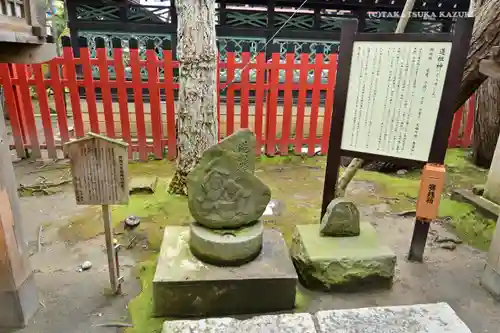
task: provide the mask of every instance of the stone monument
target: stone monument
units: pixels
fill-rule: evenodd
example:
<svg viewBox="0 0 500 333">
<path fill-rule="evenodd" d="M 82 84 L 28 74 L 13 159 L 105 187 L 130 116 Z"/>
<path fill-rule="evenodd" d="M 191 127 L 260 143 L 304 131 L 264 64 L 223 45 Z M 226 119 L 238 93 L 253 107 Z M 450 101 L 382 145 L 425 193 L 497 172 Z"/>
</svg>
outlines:
<svg viewBox="0 0 500 333">
<path fill-rule="evenodd" d="M 261 180 L 254 175 L 256 138 L 250 130 L 242 129 L 206 150 L 197 165 L 187 177 L 188 207 L 194 220 L 189 227 L 166 227 L 153 284 L 153 299 L 155 314 L 159 316 L 211 316 L 266 312 L 293 309 L 295 302 L 297 276 L 284 241 L 279 231 L 265 229 L 261 218 L 271 198 L 271 191 Z"/>
<path fill-rule="evenodd" d="M 327 291 L 354 291 L 374 287 L 391 287 L 395 268 L 396 256 L 390 249 L 379 242 L 375 228 L 368 222 L 360 222 L 360 214 L 354 203 L 344 198 L 338 198 L 331 201 L 321 221 L 319 231 L 317 225 L 296 225 L 290 252 L 301 282 L 306 288 Z"/>
<path fill-rule="evenodd" d="M 199 163 L 188 176 L 188 202 L 190 212 L 196 222 L 190 226 L 190 248 L 193 254 L 202 261 L 216 265 L 240 265 L 252 260 L 260 254 L 263 238 L 263 222 L 259 220 L 263 214 L 271 198 L 271 190 L 254 175 L 255 165 L 255 138 L 252 132 L 248 130 L 242 130 L 229 137 L 219 144 L 207 149 Z"/>
</svg>

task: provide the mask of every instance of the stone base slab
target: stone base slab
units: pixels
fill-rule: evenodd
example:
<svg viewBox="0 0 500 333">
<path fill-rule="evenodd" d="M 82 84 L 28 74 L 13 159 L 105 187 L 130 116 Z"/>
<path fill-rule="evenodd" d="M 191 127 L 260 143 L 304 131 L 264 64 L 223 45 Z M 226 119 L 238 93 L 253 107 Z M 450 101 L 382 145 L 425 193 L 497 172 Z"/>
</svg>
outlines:
<svg viewBox="0 0 500 333">
<path fill-rule="evenodd" d="M 485 216 L 494 220 L 498 220 L 500 209 L 500 205 L 497 204 L 481 196 L 474 194 L 471 190 L 465 189 L 454 189 L 451 195 L 451 199 L 468 203 L 472 205 L 480 211 Z"/>
<path fill-rule="evenodd" d="M 500 300 L 500 273 L 496 271 L 487 263 L 486 263 L 484 272 L 483 273 L 481 280 L 481 284 L 495 299 Z"/>
<path fill-rule="evenodd" d="M 361 222 L 360 227 L 360 235 L 353 237 L 324 237 L 320 236 L 318 225 L 300 225 L 296 227 L 290 252 L 301 282 L 306 288 L 325 291 L 357 291 L 375 288 L 391 288 L 396 262 L 396 256 L 392 250 L 379 242 L 377 232 L 369 222 Z"/>
<path fill-rule="evenodd" d="M 26 326 L 31 318 L 37 311 L 39 307 L 39 302 L 37 289 L 35 283 L 33 274 L 31 274 L 17 290 L 11 291 L 0 291 L 0 328 L 22 328 Z"/>
<path fill-rule="evenodd" d="M 198 320 L 186 320 L 166 321 L 163 326 L 162 333 L 178 333 L 182 332 L 199 333 L 230 333 L 253 332 L 280 333 L 376 333 L 471 333 L 470 329 L 466 326 L 447 303 L 384 307 L 378 307 L 344 310 L 337 310 L 321 311 L 313 315 L 304 313 L 257 316 L 246 320 L 237 320 L 233 318 L 214 318 Z"/>
<path fill-rule="evenodd" d="M 156 316 L 190 317 L 197 316 L 218 316 L 269 312 L 294 309 L 295 304 L 296 286 L 298 279 L 286 245 L 281 235 L 277 230 L 264 229 L 262 252 L 256 259 L 247 264 L 237 267 L 220 267 L 204 263 L 196 258 L 189 249 L 189 227 L 172 226 L 166 227 L 153 283 L 153 298 L 154 312 Z"/>
</svg>

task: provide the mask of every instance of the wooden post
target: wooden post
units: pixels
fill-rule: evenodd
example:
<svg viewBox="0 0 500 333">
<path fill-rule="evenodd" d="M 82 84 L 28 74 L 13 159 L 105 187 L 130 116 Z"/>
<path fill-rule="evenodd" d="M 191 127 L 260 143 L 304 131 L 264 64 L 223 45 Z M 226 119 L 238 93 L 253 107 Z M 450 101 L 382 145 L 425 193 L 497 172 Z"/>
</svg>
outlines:
<svg viewBox="0 0 500 333">
<path fill-rule="evenodd" d="M 437 120 L 436 127 L 440 130 L 439 135 L 434 135 L 433 142 L 436 142 L 435 148 L 431 150 L 428 162 L 436 164 L 444 164 L 445 157 L 448 144 L 448 139 L 453 119 L 454 106 L 449 106 L 449 101 L 453 99 L 458 88 L 457 83 L 457 78 L 450 76 L 445 82 L 445 87 L 448 86 L 448 91 L 444 90 L 441 98 L 440 109 L 443 108 L 446 115 L 441 121 Z M 450 63 L 447 70 L 450 74 L 459 72 L 461 76 L 469 46 L 473 24 L 473 20 L 456 22 L 452 43 L 452 54 L 456 56 L 450 58 Z M 407 258 L 409 261 L 422 262 L 426 243 L 430 227 L 430 221 L 416 216 L 409 252 Z"/>
<path fill-rule="evenodd" d="M 3 112 L 0 104 L 0 328 L 6 327 L 19 328 L 26 326 L 29 320 L 38 309 L 39 305 L 37 292 L 33 277 L 33 273 L 30 267 L 28 254 L 21 230 L 21 215 L 13 165 L 6 134 Z"/>
<path fill-rule="evenodd" d="M 105 233 L 105 238 L 109 271 L 110 281 L 112 291 L 119 294 L 119 287 L 118 278 L 117 263 L 115 255 L 115 249 L 113 241 L 112 227 L 111 222 L 111 212 L 108 205 L 102 205 L 102 214 Z"/>
</svg>

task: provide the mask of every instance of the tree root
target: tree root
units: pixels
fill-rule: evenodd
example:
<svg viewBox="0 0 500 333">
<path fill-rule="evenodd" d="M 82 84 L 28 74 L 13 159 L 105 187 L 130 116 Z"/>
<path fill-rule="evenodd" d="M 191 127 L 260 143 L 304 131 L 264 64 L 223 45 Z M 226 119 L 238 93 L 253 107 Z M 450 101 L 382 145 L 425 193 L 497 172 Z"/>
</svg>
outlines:
<svg viewBox="0 0 500 333">
<path fill-rule="evenodd" d="M 54 194 L 48 189 L 56 188 L 61 186 L 72 182 L 72 179 L 62 179 L 62 176 L 60 181 L 55 183 L 47 180 L 45 177 L 38 177 L 38 183 L 28 185 L 20 184 L 18 188 L 18 192 L 20 196 L 31 196 L 39 194 L 46 195 Z"/>
</svg>

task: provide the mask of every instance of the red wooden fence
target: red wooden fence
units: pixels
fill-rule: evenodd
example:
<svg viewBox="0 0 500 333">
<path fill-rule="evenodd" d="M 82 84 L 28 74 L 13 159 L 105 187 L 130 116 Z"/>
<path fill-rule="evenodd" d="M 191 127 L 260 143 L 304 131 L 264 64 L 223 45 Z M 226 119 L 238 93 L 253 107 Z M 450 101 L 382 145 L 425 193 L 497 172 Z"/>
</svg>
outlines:
<svg viewBox="0 0 500 333">
<path fill-rule="evenodd" d="M 49 158 L 56 158 L 63 144 L 74 138 L 82 137 L 87 131 L 105 134 L 110 137 L 122 139 L 130 144 L 130 157 L 138 153 L 140 160 L 147 160 L 150 154 L 161 160 L 166 149 L 169 160 L 176 157 L 175 108 L 174 96 L 179 86 L 174 77 L 178 62 L 173 60 L 171 51 L 163 49 L 163 59 L 158 58 L 154 48 L 147 48 L 145 57 L 141 56 L 136 42 L 131 44 L 130 51 L 113 47 L 111 58 L 105 48 L 97 47 L 95 57 L 91 57 L 88 47 L 81 47 L 79 57 L 75 57 L 67 39 L 62 56 L 42 65 L 0 64 L 0 78 L 4 89 L 6 110 L 9 117 L 13 143 L 11 147 L 15 148 L 19 157 L 25 157 L 26 151 L 31 149 L 31 156 L 37 158 L 42 157 L 42 150 L 46 150 Z M 300 61 L 296 61 L 294 54 L 287 54 L 284 62 L 280 60 L 280 54 L 273 54 L 271 61 L 266 61 L 264 52 L 251 59 L 250 53 L 243 53 L 238 62 L 234 53 L 228 53 L 225 62 L 219 61 L 218 102 L 219 137 L 228 135 L 238 128 L 251 128 L 257 136 L 257 155 L 263 151 L 269 155 L 288 154 L 291 146 L 296 153 L 303 153 L 303 147 L 307 146 L 306 154 L 327 153 L 337 59 L 337 54 L 325 56 L 317 53 L 313 62 L 309 62 L 309 54 L 301 54 Z M 456 113 L 449 142 L 449 147 L 466 147 L 470 145 L 474 115 L 473 106 L 464 118 L 462 109 Z M 92 70 L 97 66 L 100 78 L 94 78 Z M 114 68 L 115 78 L 110 78 L 109 65 Z M 220 71 L 226 71 L 226 79 L 221 81 Z M 147 70 L 147 80 L 140 75 L 142 70 Z M 144 100 L 144 91 L 148 91 L 149 103 Z M 133 100 L 130 104 L 127 97 L 133 93 Z M 53 92 L 49 97 L 46 91 L 49 87 Z M 241 78 L 230 84 L 237 76 L 238 71 Z M 100 89 L 100 100 L 96 94 L 96 88 Z M 82 90 L 86 94 L 82 100 Z M 102 41 L 97 46 L 105 45 Z M 131 78 L 126 76 L 131 72 Z"/>
</svg>

